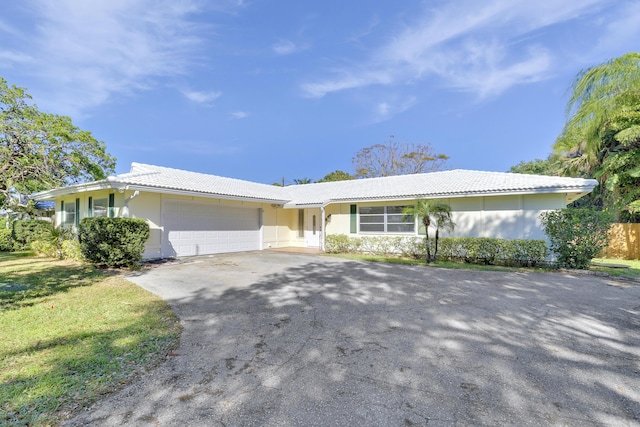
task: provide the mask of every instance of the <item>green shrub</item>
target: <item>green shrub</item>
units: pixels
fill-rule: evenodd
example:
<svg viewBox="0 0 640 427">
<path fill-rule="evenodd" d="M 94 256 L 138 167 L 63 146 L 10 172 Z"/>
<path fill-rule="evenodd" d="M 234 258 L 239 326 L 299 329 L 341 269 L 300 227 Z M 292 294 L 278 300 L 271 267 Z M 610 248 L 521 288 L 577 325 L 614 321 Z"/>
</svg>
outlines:
<svg viewBox="0 0 640 427">
<path fill-rule="evenodd" d="M 62 259 L 71 259 L 79 261 L 83 259 L 79 251 L 79 245 L 76 234 L 70 228 L 58 227 L 50 231 L 48 236 L 43 236 L 47 239 L 34 240 L 30 245 L 31 250 L 32 250 L 38 254 L 50 257 Z"/>
<path fill-rule="evenodd" d="M 522 239 L 514 240 L 491 238 L 461 237 L 446 237 L 438 239 L 438 260 L 459 261 L 476 264 L 530 266 L 534 266 L 547 258 L 548 251 L 546 241 Z M 326 252 L 334 253 L 357 252 L 386 256 L 394 254 L 409 258 L 421 259 L 426 257 L 426 243 L 424 237 L 412 236 L 376 236 L 350 237 L 346 235 L 327 235 L 325 243 Z"/>
<path fill-rule="evenodd" d="M 0 229 L 0 252 L 9 252 L 13 250 L 14 249 L 14 245 L 12 237 L 12 231 L 7 229 Z"/>
<path fill-rule="evenodd" d="M 30 246 L 31 250 L 35 252 L 36 254 L 52 258 L 60 258 L 60 251 L 58 247 L 50 240 L 36 240 L 31 242 Z"/>
<path fill-rule="evenodd" d="M 508 244 L 504 245 L 503 250 L 504 251 L 503 258 L 509 261 L 510 264 L 521 266 L 535 266 L 543 261 L 547 258 L 548 254 L 547 242 L 543 240 L 533 240 L 518 239 L 506 241 Z"/>
<path fill-rule="evenodd" d="M 613 217 L 610 213 L 585 209 L 566 208 L 561 210 L 544 212 L 540 215 L 541 222 L 550 241 L 551 249 L 557 256 L 558 267 L 584 269 L 588 268 L 591 262 L 604 248 L 608 246 L 609 232 Z"/>
<path fill-rule="evenodd" d="M 84 258 L 96 265 L 110 267 L 125 267 L 134 268 L 140 263 L 144 249 L 144 244 L 148 238 L 150 233 L 149 227 L 145 220 L 130 218 L 112 218 L 99 217 L 95 218 L 85 218 L 81 221 L 79 229 L 79 239 L 81 251 Z"/>
<path fill-rule="evenodd" d="M 418 259 L 426 259 L 426 243 L 425 238 L 421 237 L 402 237 L 399 247 L 400 253 L 403 257 Z"/>
<path fill-rule="evenodd" d="M 76 238 L 71 240 L 66 240 L 62 241 L 61 248 L 60 247 L 62 259 L 71 259 L 77 261 L 85 261 L 84 257 L 82 253 L 79 241 Z"/>
<path fill-rule="evenodd" d="M 344 234 L 339 234 L 337 235 L 327 235 L 325 241 L 325 248 L 326 252 L 331 253 L 345 253 L 350 252 L 349 243 L 349 237 Z"/>
<path fill-rule="evenodd" d="M 13 222 L 12 231 L 12 237 L 14 241 L 14 248 L 20 250 L 25 249 L 29 249 L 32 242 L 36 240 L 47 240 L 53 228 L 51 222 L 43 220 L 17 220 Z"/>
<path fill-rule="evenodd" d="M 465 263 L 479 263 L 489 265 L 494 265 L 500 254 L 500 246 L 499 239 L 485 238 L 460 238 L 461 250 Z"/>
</svg>

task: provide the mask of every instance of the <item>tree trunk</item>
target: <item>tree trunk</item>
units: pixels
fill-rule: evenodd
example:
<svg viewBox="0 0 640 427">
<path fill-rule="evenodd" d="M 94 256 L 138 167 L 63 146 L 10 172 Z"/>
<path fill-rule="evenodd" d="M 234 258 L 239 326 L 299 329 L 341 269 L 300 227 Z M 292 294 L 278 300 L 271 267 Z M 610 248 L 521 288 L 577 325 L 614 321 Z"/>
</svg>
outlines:
<svg viewBox="0 0 640 427">
<path fill-rule="evenodd" d="M 428 231 L 425 238 L 426 244 L 426 249 L 427 253 L 426 258 L 426 262 L 427 264 L 431 262 L 430 239 L 429 241 L 428 233 Z"/>
<path fill-rule="evenodd" d="M 425 227 L 425 235 L 426 251 L 427 251 L 426 258 L 426 262 L 427 264 L 431 262 L 430 246 L 430 242 L 429 238 L 428 231 L 430 224 L 430 220 L 429 216 L 424 216 L 422 220 Z"/>
<path fill-rule="evenodd" d="M 435 242 L 435 248 L 433 256 L 433 262 L 436 262 L 437 255 L 438 249 L 439 231 L 438 227 L 437 229 L 436 227 Z"/>
</svg>

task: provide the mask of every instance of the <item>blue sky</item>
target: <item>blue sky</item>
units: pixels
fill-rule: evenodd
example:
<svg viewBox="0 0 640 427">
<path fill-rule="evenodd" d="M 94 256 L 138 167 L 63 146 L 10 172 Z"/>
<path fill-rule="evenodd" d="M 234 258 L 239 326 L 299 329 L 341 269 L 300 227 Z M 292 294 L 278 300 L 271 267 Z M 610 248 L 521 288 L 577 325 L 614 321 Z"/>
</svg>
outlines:
<svg viewBox="0 0 640 427">
<path fill-rule="evenodd" d="M 640 1 L 556 0 L 343 1 L 189 0 L 25 0 L 5 3 L 0 18 L 0 75 L 13 84 L 27 88 L 42 111 L 71 116 L 75 124 L 106 143 L 109 152 L 118 159 L 116 173 L 126 172 L 134 161 L 269 183 L 307 177 L 316 180 L 337 169 L 352 172 L 351 159 L 359 149 L 387 141 L 392 134 L 397 142 L 431 143 L 438 152 L 451 156 L 445 168 L 505 171 L 520 161 L 546 157 L 563 124 L 569 85 L 580 70 L 640 48 Z"/>
</svg>

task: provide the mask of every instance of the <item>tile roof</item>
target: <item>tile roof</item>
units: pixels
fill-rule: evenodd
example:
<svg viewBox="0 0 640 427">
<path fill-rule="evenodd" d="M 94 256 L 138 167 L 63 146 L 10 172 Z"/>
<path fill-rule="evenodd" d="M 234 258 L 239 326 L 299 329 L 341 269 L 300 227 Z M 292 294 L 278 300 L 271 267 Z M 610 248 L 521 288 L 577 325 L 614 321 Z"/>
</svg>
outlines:
<svg viewBox="0 0 640 427">
<path fill-rule="evenodd" d="M 452 170 L 427 173 L 314 184 L 301 185 L 286 187 L 294 204 L 316 203 L 329 201 L 393 199 L 436 198 L 456 196 L 502 194 L 511 194 L 567 192 L 577 193 L 590 192 L 597 184 L 596 180 L 588 179 L 548 176 L 466 170 Z"/>
<path fill-rule="evenodd" d="M 131 172 L 110 177 L 102 181 L 74 186 L 68 188 L 40 193 L 40 200 L 67 193 L 97 185 L 121 188 L 125 186 L 158 191 L 167 190 L 196 195 L 214 195 L 223 198 L 235 198 L 284 204 L 289 207 L 320 205 L 332 202 L 364 200 L 381 200 L 452 197 L 509 194 L 560 193 L 574 193 L 576 198 L 591 191 L 597 184 L 597 180 L 576 178 L 465 170 L 453 170 L 418 174 L 289 186 L 281 187 L 225 177 L 132 162 Z"/>
<path fill-rule="evenodd" d="M 219 176 L 138 163 L 133 162 L 129 173 L 114 176 L 107 179 L 111 182 L 134 186 L 146 186 L 158 188 L 208 194 L 247 199 L 268 200 L 276 202 L 282 202 L 286 200 L 280 188 L 270 185 Z"/>
</svg>

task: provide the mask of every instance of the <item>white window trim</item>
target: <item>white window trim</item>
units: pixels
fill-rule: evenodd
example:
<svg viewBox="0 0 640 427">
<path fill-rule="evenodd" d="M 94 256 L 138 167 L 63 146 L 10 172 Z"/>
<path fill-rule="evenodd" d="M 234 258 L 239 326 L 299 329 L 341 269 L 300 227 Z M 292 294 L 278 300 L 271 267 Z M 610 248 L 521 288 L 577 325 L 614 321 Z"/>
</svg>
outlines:
<svg viewBox="0 0 640 427">
<path fill-rule="evenodd" d="M 375 206 L 359 206 L 357 215 L 358 221 L 358 234 L 371 235 L 378 235 L 383 234 L 387 235 L 391 234 L 396 235 L 415 235 L 417 228 L 415 219 L 413 215 L 407 215 L 407 220 L 400 223 L 395 222 L 389 223 L 388 218 L 389 215 L 398 215 L 398 213 L 389 213 L 387 208 L 395 208 L 399 207 L 404 208 L 407 206 L 389 205 L 377 205 Z M 366 224 L 383 224 L 383 231 L 362 231 L 362 220 L 361 222 L 362 215 L 383 216 L 383 223 L 363 223 Z M 388 224 L 405 224 L 413 226 L 411 231 L 388 231 Z M 371 214 L 361 214 L 361 208 L 379 208 L 383 208 L 383 213 Z"/>
</svg>

